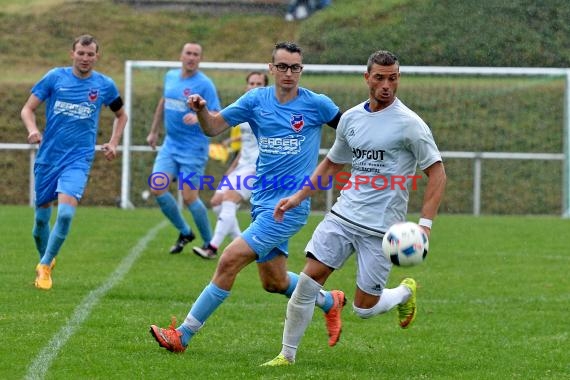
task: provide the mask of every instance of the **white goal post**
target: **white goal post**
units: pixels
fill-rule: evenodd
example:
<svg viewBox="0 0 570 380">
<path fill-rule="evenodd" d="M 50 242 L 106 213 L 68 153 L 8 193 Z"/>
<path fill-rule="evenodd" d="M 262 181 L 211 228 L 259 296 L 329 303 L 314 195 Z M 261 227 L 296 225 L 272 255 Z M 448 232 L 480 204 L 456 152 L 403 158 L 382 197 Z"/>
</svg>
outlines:
<svg viewBox="0 0 570 380">
<path fill-rule="evenodd" d="M 562 218 L 570 218 L 570 79 L 570 68 L 532 68 L 476 67 L 401 66 L 400 71 L 407 74 L 434 75 L 466 75 L 489 76 L 551 76 L 565 78 L 564 93 L 563 140 L 563 153 L 535 153 L 485 152 L 442 152 L 444 157 L 453 158 L 464 158 L 474 160 L 473 199 L 473 214 L 478 215 L 480 211 L 480 191 L 481 187 L 480 166 L 482 159 L 540 160 L 563 160 L 562 201 Z M 131 141 L 131 120 L 130 116 L 123 135 L 122 156 L 121 195 L 120 204 L 121 208 L 132 208 L 131 197 L 131 152 L 136 151 L 152 152 L 149 146 L 132 146 Z M 133 70 L 138 69 L 161 68 L 180 68 L 180 61 L 149 61 L 127 60 L 125 64 L 125 106 L 128 116 L 132 114 L 133 96 Z M 318 73 L 344 73 L 361 74 L 366 71 L 366 65 L 325 65 L 305 64 L 303 72 Z M 216 70 L 267 70 L 267 63 L 244 63 L 200 62 L 201 69 Z M 326 200 L 329 208 L 333 198 L 329 196 Z M 321 149 L 321 154 L 327 151 Z"/>
</svg>

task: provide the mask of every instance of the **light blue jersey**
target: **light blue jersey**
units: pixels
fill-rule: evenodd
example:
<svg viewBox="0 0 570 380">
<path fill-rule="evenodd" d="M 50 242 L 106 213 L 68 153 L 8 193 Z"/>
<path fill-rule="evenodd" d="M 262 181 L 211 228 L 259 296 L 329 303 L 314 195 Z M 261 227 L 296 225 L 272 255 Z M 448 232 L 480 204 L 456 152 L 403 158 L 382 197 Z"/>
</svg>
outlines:
<svg viewBox="0 0 570 380">
<path fill-rule="evenodd" d="M 163 93 L 164 101 L 164 124 L 166 131 L 166 136 L 162 149 L 166 149 L 170 153 L 182 157 L 191 155 L 195 155 L 203 157 L 207 160 L 208 153 L 209 139 L 203 132 L 198 123 L 190 125 L 185 124 L 183 120 L 184 115 L 193 112 L 186 104 L 187 97 L 193 94 L 198 94 L 207 101 L 208 107 L 210 111 L 219 111 L 221 107 L 215 86 L 211 80 L 206 75 L 199 71 L 187 78 L 182 78 L 182 69 L 175 69 L 167 72 L 165 76 Z"/>
<path fill-rule="evenodd" d="M 249 123 L 258 141 L 259 149 L 256 178 L 253 186 L 251 201 L 252 205 L 272 209 L 280 199 L 294 194 L 311 175 L 318 161 L 322 126 L 333 119 L 340 110 L 329 97 L 300 87 L 296 98 L 286 104 L 280 104 L 275 95 L 275 86 L 251 89 L 232 104 L 221 111 L 223 117 L 229 125 L 236 125 L 245 122 Z M 306 210 L 310 209 L 310 200 L 306 199 L 300 207 Z"/>
<path fill-rule="evenodd" d="M 44 137 L 40 146 L 36 160 L 36 164 L 51 165 L 57 167 L 72 165 L 89 170 L 94 156 L 100 111 L 103 106 L 107 106 L 120 96 L 117 87 L 112 79 L 95 71 L 87 78 L 80 78 L 74 75 L 71 67 L 51 69 L 31 90 L 32 94 L 45 102 L 46 112 L 46 126 L 43 133 Z"/>
</svg>

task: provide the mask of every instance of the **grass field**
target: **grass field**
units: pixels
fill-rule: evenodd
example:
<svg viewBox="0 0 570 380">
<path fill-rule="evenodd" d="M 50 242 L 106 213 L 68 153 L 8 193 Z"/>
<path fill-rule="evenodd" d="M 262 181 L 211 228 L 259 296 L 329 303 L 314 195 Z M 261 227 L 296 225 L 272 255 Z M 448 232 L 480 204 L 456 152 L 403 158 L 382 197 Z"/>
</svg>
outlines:
<svg viewBox="0 0 570 380">
<path fill-rule="evenodd" d="M 238 278 L 233 293 L 207 323 L 184 354 L 172 354 L 158 347 L 147 331 L 150 324 L 168 325 L 172 314 L 183 320 L 195 298 L 211 278 L 216 262 L 200 260 L 187 249 L 181 256 L 166 253 L 176 235 L 157 209 L 123 210 L 108 208 L 79 208 L 69 237 L 62 249 L 54 273 L 54 287 L 50 292 L 40 291 L 32 286 L 37 258 L 30 233 L 34 210 L 24 206 L 0 206 L 0 233 L 1 281 L 0 324 L 2 332 L 0 379 L 79 379 L 425 379 L 570 379 L 569 349 L 570 297 L 568 234 L 570 221 L 554 217 L 478 217 L 442 215 L 435 224 L 427 263 L 407 270 L 395 267 L 389 282 L 393 286 L 408 274 L 416 278 L 420 286 L 418 297 L 419 314 L 413 327 L 404 331 L 397 326 L 396 311 L 364 321 L 356 317 L 348 306 L 343 312 L 344 326 L 342 339 L 335 348 L 328 348 L 323 318 L 317 311 L 298 352 L 296 365 L 289 368 L 259 368 L 260 364 L 279 353 L 286 301 L 285 297 L 265 293 L 260 287 L 255 266 L 248 267 Z M 321 217 L 314 214 L 305 228 L 290 242 L 290 270 L 299 271 L 303 264 L 302 248 Z M 328 286 L 345 290 L 350 300 L 354 293 L 354 260 L 332 277 Z M 248 214 L 240 214 L 242 226 L 247 224 Z"/>
</svg>

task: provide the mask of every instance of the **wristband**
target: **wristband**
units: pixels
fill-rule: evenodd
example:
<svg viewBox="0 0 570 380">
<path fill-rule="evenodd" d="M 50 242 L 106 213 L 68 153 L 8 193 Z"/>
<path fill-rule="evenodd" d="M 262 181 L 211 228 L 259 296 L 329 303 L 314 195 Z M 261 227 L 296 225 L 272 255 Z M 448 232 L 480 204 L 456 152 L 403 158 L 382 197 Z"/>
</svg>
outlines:
<svg viewBox="0 0 570 380">
<path fill-rule="evenodd" d="M 430 229 L 432 228 L 433 220 L 425 218 L 420 218 L 418 224 L 418 225 L 429 228 Z"/>
</svg>

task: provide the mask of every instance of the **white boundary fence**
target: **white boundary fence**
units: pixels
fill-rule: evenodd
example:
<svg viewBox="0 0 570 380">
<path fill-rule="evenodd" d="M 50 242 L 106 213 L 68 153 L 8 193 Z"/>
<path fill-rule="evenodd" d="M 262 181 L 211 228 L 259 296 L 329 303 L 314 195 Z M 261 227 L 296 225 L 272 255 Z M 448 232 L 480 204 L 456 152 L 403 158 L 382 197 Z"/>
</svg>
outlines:
<svg viewBox="0 0 570 380">
<path fill-rule="evenodd" d="M 444 159 L 450 158 L 465 159 L 469 159 L 473 160 L 473 200 L 472 213 L 476 216 L 480 215 L 481 211 L 482 178 L 483 168 L 483 160 L 488 159 L 515 160 L 536 160 L 561 161 L 565 160 L 565 155 L 561 153 L 518 153 L 496 152 L 478 152 L 456 151 L 444 151 L 441 152 Z M 12 144 L 0 143 L 0 150 L 30 150 L 29 191 L 29 204 L 33 207 L 34 189 L 33 166 L 37 146 L 28 144 Z M 157 153 L 148 146 L 137 145 L 131 147 L 130 152 L 140 152 Z M 333 202 L 333 196 L 332 189 L 328 189 L 326 196 L 326 206 L 329 210 Z M 121 208 L 134 208 L 127 197 L 128 206 L 124 207 L 122 203 Z M 320 155 L 326 155 L 328 149 L 320 149 Z M 567 213 L 563 213 L 562 217 L 567 218 L 569 217 Z M 122 147 L 118 147 L 125 155 L 125 151 Z M 99 151 L 101 146 L 96 146 Z"/>
<path fill-rule="evenodd" d="M 507 159 L 564 160 L 563 179 L 562 216 L 570 219 L 570 75 L 570 68 L 511 68 L 475 67 L 401 66 L 401 72 L 411 74 L 448 75 L 525 76 L 556 76 L 565 78 L 564 121 L 563 129 L 564 133 L 564 152 L 560 154 L 535 153 L 469 152 L 444 152 L 444 157 L 453 158 L 469 158 L 475 160 L 474 171 L 474 195 L 473 213 L 478 216 L 480 212 L 481 168 L 483 159 Z M 180 68 L 180 61 L 135 61 L 127 60 L 125 64 L 125 102 L 127 111 L 130 115 L 132 104 L 132 73 L 134 68 Z M 367 70 L 365 65 L 318 65 L 306 64 L 303 72 L 322 73 L 363 73 Z M 123 153 L 123 173 L 121 191 L 121 207 L 126 208 L 131 207 L 130 195 L 130 152 L 127 148 Z M 251 63 L 237 63 L 203 62 L 199 65 L 203 69 L 234 70 L 267 70 L 267 64 Z M 131 127 L 128 121 L 123 140 L 124 146 L 131 146 Z M 327 196 L 327 206 L 330 207 L 333 195 L 329 192 Z"/>
<path fill-rule="evenodd" d="M 497 152 L 442 152 L 443 158 L 473 159 L 473 215 L 479 215 L 481 210 L 481 189 L 482 161 L 486 159 L 531 160 L 558 160 L 564 162 L 563 177 L 562 218 L 570 218 L 570 68 L 503 68 L 481 67 L 441 67 L 401 66 L 401 72 L 411 74 L 448 75 L 520 76 L 555 76 L 565 78 L 564 100 L 563 153 L 519 153 Z M 130 199 L 131 179 L 130 175 L 131 159 L 130 153 L 134 151 L 145 152 L 152 152 L 149 146 L 131 146 L 131 118 L 129 118 L 123 137 L 123 146 L 119 147 L 122 152 L 121 207 L 125 209 L 133 207 Z M 125 64 L 125 107 L 128 114 L 132 113 L 132 79 L 133 69 L 152 68 L 180 68 L 180 61 L 135 61 L 127 60 Z M 363 65 L 316 65 L 306 64 L 303 72 L 324 73 L 364 73 L 367 67 Z M 266 70 L 268 64 L 244 63 L 203 62 L 199 65 L 203 69 L 234 70 Z M 33 164 L 36 146 L 27 144 L 12 144 L 0 143 L 0 150 L 30 150 L 30 182 L 29 193 L 30 205 L 33 205 Z M 332 201 L 332 191 L 328 191 L 327 196 L 327 207 L 330 208 Z M 326 154 L 326 150 L 321 149 L 321 154 Z"/>
</svg>

